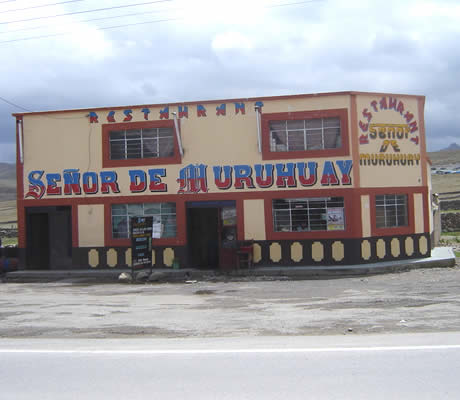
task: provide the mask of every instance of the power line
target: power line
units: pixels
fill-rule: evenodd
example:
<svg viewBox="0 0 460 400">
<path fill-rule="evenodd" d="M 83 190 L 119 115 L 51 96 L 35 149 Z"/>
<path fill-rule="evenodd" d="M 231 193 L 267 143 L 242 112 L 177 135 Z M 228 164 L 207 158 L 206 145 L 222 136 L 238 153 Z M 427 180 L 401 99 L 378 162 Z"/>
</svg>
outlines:
<svg viewBox="0 0 460 400">
<path fill-rule="evenodd" d="M 157 0 L 155 1 L 151 1 L 142 3 L 132 4 L 117 6 L 103 8 L 90 10 L 79 11 L 49 16 L 31 18 L 27 19 L 9 21 L 5 22 L 0 22 L 0 25 L 2 25 L 21 22 L 25 22 L 42 19 L 47 19 L 60 17 L 65 16 L 94 12 L 105 11 L 115 9 L 125 8 L 138 6 L 152 4 L 157 3 L 170 2 L 175 0 Z"/>
<path fill-rule="evenodd" d="M 173 21 L 183 19 L 181 18 L 171 18 L 169 19 L 165 19 L 135 23 L 119 25 L 99 28 L 94 28 L 97 30 L 105 30 L 118 28 L 125 27 L 140 25 L 156 23 Z M 73 32 L 63 32 L 61 33 L 53 34 L 38 36 L 31 37 L 18 39 L 14 39 L 5 41 L 0 41 L 0 44 L 21 41 L 25 40 L 40 39 L 46 38 L 67 35 L 75 33 Z"/>
<path fill-rule="evenodd" d="M 86 0 L 66 0 L 68 1 L 64 1 L 56 3 L 47 4 L 34 6 L 17 9 L 8 10 L 4 11 L 0 11 L 0 13 L 4 13 L 20 11 L 45 7 L 57 5 L 68 3 L 71 3 L 84 1 Z"/>
<path fill-rule="evenodd" d="M 150 14 L 159 13 L 159 9 L 154 11 L 146 11 L 128 14 L 125 14 L 114 16 L 103 17 L 77 21 L 79 23 L 89 22 L 96 21 L 112 19 L 120 18 L 124 18 L 133 16 Z M 49 28 L 49 25 L 40 25 L 40 26 L 11 30 L 0 32 L 0 36 L 2 34 L 7 34 L 16 32 L 25 31 L 35 30 L 43 28 Z M 53 25 L 53 27 L 60 27 L 58 26 L 69 25 L 67 24 L 59 24 L 57 25 Z"/>
</svg>

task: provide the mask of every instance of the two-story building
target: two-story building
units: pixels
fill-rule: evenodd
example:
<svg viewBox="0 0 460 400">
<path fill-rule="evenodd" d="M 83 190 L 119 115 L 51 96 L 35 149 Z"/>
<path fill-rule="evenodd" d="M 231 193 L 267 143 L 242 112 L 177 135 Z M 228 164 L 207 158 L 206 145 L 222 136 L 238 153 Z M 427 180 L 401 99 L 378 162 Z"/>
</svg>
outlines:
<svg viewBox="0 0 460 400">
<path fill-rule="evenodd" d="M 131 264 L 129 229 L 130 216 L 153 216 L 153 267 L 171 267 L 174 261 L 182 267 L 211 268 L 232 268 L 235 262 L 233 253 L 241 240 L 253 240 L 254 265 L 328 265 L 364 263 L 429 256 L 431 247 L 430 174 L 426 155 L 423 96 L 378 93 L 341 92 L 314 94 L 55 111 L 14 114 L 17 122 L 17 171 L 20 265 L 27 269 L 100 268 L 123 268 Z"/>
</svg>

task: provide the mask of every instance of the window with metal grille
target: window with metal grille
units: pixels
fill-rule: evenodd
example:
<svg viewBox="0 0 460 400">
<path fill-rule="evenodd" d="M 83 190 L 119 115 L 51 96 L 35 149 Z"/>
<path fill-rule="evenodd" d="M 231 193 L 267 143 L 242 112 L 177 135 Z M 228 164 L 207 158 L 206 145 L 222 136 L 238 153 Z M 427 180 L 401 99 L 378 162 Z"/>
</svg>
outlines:
<svg viewBox="0 0 460 400">
<path fill-rule="evenodd" d="M 341 126 L 339 117 L 332 117 L 330 118 L 319 118 L 303 120 L 270 121 L 270 152 L 296 151 L 334 149 L 341 147 Z"/>
<path fill-rule="evenodd" d="M 132 159 L 151 158 L 170 157 L 174 155 L 174 145 L 173 128 L 161 128 L 135 129 L 110 131 L 109 135 L 110 147 L 110 159 L 115 160 Z"/>
<path fill-rule="evenodd" d="M 275 232 L 315 231 L 340 230 L 345 230 L 344 211 L 344 197 L 330 197 L 328 198 L 305 198 L 277 199 L 273 200 L 273 222 Z"/>
<path fill-rule="evenodd" d="M 385 195 L 378 195 L 375 197 L 376 217 L 376 224 L 377 228 L 387 228 L 408 226 L 408 219 L 407 196 L 406 194 L 387 194 Z"/>
<path fill-rule="evenodd" d="M 161 238 L 171 238 L 176 236 L 177 229 L 176 220 L 176 204 L 170 202 L 168 203 L 144 203 L 122 204 L 113 204 L 111 208 L 112 220 L 112 236 L 114 239 L 125 238 L 129 238 L 130 226 L 130 217 L 135 216 L 153 216 L 153 225 L 157 224 L 161 231 Z"/>
</svg>

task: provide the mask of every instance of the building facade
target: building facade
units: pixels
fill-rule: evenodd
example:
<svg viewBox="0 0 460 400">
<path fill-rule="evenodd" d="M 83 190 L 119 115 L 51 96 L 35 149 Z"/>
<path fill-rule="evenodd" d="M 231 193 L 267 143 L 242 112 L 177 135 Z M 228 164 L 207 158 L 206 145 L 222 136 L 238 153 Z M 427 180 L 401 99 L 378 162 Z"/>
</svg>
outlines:
<svg viewBox="0 0 460 400">
<path fill-rule="evenodd" d="M 183 267 L 229 269 L 235 266 L 235 251 L 242 241 L 253 241 L 254 265 L 321 265 L 354 264 L 430 256 L 432 226 L 430 172 L 426 153 L 423 96 L 354 92 L 333 93 L 255 98 L 14 114 L 17 122 L 17 146 L 18 214 L 20 266 L 27 269 L 125 268 L 131 264 L 130 216 L 153 216 L 152 265 L 159 268 L 170 267 L 175 263 Z"/>
</svg>

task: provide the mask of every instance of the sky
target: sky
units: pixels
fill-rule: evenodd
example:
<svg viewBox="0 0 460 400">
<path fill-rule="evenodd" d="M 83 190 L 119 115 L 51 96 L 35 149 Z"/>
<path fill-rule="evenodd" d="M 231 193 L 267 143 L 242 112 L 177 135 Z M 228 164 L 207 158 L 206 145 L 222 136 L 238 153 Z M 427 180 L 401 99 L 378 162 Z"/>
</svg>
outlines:
<svg viewBox="0 0 460 400">
<path fill-rule="evenodd" d="M 460 0 L 309 0 L 157 0 L 0 0 L 0 162 L 15 162 L 15 123 L 11 114 L 15 112 L 130 105 L 343 91 L 363 91 L 426 95 L 425 118 L 428 151 L 435 151 L 454 143 L 460 144 L 460 127 L 456 120 L 460 103 Z"/>
</svg>

